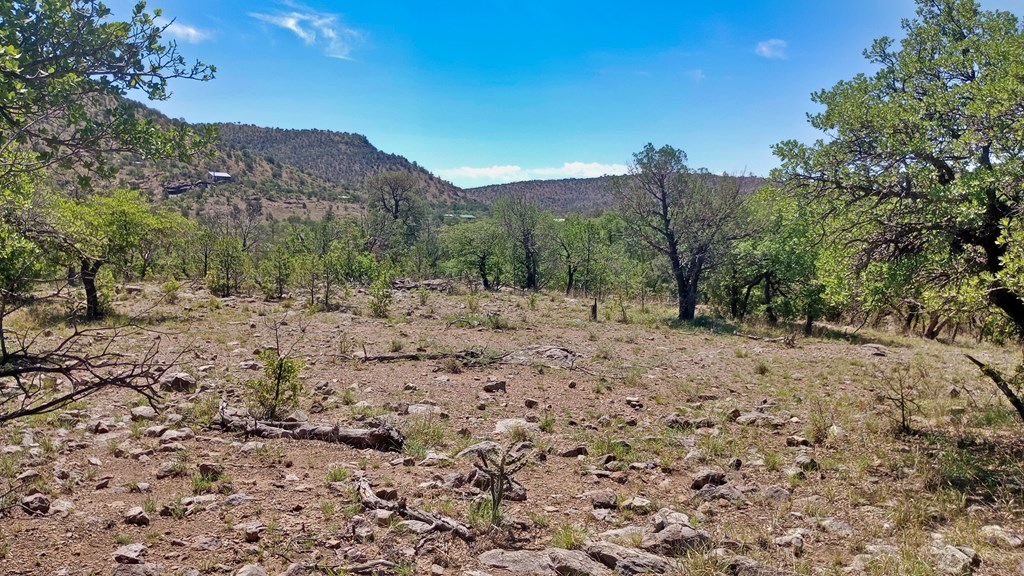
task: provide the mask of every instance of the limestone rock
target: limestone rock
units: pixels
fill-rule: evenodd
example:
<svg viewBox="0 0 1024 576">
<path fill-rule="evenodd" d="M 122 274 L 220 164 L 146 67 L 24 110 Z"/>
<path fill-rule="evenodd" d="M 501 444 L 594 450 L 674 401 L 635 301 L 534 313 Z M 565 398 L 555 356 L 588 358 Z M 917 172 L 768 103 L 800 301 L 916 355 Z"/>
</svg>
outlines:
<svg viewBox="0 0 1024 576">
<path fill-rule="evenodd" d="M 191 375 L 185 372 L 178 372 L 176 373 L 166 374 L 160 379 L 159 384 L 162 390 L 172 392 L 179 392 L 190 393 L 196 390 L 197 383 L 196 379 Z"/>
<path fill-rule="evenodd" d="M 125 512 L 124 522 L 128 524 L 138 526 L 147 526 L 151 522 L 149 517 L 142 507 L 135 506 Z"/>
<path fill-rule="evenodd" d="M 147 550 L 146 545 L 139 543 L 134 543 L 119 547 L 113 554 L 114 561 L 119 564 L 142 564 Z"/>
<path fill-rule="evenodd" d="M 589 543 L 584 550 L 592 557 L 617 573 L 626 575 L 651 573 L 662 574 L 668 571 L 671 566 L 668 560 L 660 556 L 632 548 L 628 548 L 614 543 L 598 541 Z"/>
</svg>

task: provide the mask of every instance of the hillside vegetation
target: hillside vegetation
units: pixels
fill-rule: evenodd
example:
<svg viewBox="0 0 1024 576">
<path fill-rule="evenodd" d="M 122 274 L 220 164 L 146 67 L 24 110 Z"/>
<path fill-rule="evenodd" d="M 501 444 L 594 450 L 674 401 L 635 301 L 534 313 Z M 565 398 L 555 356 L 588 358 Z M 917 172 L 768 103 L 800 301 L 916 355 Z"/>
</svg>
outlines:
<svg viewBox="0 0 1024 576">
<path fill-rule="evenodd" d="M 292 165 L 325 180 L 356 188 L 362 187 L 366 177 L 384 171 L 410 172 L 416 175 L 429 201 L 436 202 L 454 202 L 463 198 L 462 191 L 454 185 L 435 176 L 422 167 L 400 155 L 382 152 L 372 145 L 364 135 L 326 130 L 294 130 L 239 124 L 217 124 L 219 135 L 218 149 L 222 151 L 233 150 L 246 150 L 272 159 L 276 162 Z"/>
<path fill-rule="evenodd" d="M 534 180 L 492 185 L 465 189 L 466 196 L 470 199 L 489 205 L 502 198 L 514 196 L 523 197 L 537 204 L 542 208 L 561 214 L 576 213 L 588 214 L 615 208 L 616 202 L 612 194 L 614 176 L 602 176 L 594 178 L 574 178 L 551 180 Z M 744 179 L 743 187 L 745 192 L 751 192 L 764 183 L 764 178 L 750 177 Z"/>
</svg>

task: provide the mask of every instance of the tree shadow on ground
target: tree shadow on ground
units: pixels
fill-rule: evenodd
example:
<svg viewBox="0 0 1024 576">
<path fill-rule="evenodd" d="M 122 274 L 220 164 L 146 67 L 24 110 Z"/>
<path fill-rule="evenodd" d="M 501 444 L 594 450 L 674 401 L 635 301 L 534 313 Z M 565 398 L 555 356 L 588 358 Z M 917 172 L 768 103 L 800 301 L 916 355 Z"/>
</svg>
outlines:
<svg viewBox="0 0 1024 576">
<path fill-rule="evenodd" d="M 951 490 L 962 495 L 966 504 L 977 504 L 1020 503 L 1024 493 L 1024 441 L 1019 434 L 1006 434 L 981 436 L 968 433 L 955 433 L 933 430 L 906 436 L 905 440 L 916 447 L 926 458 L 925 488 L 930 491 Z"/>
</svg>

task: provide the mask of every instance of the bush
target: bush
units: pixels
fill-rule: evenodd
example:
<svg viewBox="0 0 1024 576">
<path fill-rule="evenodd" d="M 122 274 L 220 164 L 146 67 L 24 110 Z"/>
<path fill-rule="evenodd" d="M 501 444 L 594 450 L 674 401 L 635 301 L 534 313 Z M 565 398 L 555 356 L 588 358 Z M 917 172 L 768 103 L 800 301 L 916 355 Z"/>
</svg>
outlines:
<svg viewBox="0 0 1024 576">
<path fill-rule="evenodd" d="M 245 384 L 248 397 L 250 414 L 259 419 L 274 421 L 280 419 L 284 411 L 297 408 L 303 389 L 299 376 L 302 365 L 301 361 L 287 356 L 281 357 L 276 350 L 270 349 L 261 352 L 259 357 L 264 364 L 264 377 L 248 381 Z"/>
<path fill-rule="evenodd" d="M 387 318 L 393 297 L 390 279 L 387 274 L 381 274 L 373 283 L 370 288 L 370 302 L 369 304 L 372 315 L 379 318 Z"/>
</svg>

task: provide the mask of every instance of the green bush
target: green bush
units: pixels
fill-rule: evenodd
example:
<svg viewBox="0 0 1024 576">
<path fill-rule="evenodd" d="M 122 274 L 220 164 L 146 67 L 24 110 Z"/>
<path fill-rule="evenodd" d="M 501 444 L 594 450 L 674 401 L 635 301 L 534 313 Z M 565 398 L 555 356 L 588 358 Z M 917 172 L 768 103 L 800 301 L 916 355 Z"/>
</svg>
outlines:
<svg viewBox="0 0 1024 576">
<path fill-rule="evenodd" d="M 299 375 L 302 365 L 301 361 L 287 356 L 281 357 L 276 350 L 270 349 L 261 352 L 259 357 L 264 364 L 264 377 L 245 382 L 250 414 L 257 418 L 272 421 L 280 419 L 284 412 L 297 407 L 303 390 Z"/>
</svg>

